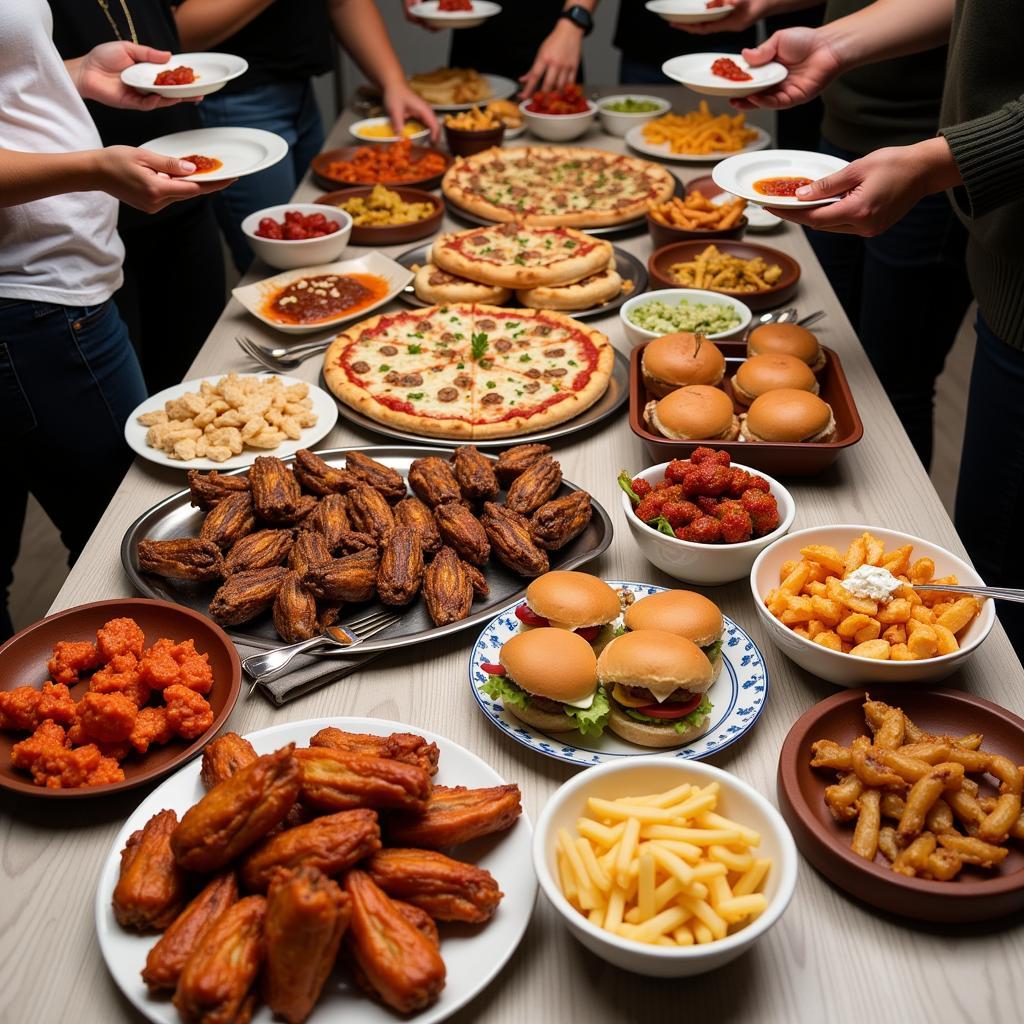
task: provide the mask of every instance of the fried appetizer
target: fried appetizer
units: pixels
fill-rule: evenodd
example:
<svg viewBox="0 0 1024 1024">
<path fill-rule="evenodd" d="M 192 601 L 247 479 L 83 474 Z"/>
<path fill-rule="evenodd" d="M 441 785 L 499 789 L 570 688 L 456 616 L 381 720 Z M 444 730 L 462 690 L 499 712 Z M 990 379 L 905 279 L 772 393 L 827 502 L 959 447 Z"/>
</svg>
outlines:
<svg viewBox="0 0 1024 1024">
<path fill-rule="evenodd" d="M 500 561 L 517 574 L 526 577 L 535 577 L 543 574 L 549 570 L 549 561 L 546 552 L 539 548 L 532 538 L 529 522 L 524 516 L 504 506 L 487 502 L 481 520 L 493 550 Z"/>
<path fill-rule="evenodd" d="M 239 539 L 230 549 L 225 560 L 225 572 L 229 574 L 266 568 L 284 563 L 290 553 L 294 540 L 294 532 L 288 529 L 266 529 L 257 531 Z"/>
<path fill-rule="evenodd" d="M 176 918 L 149 952 L 145 966 L 141 973 L 144 982 L 152 992 L 167 990 L 174 991 L 185 963 L 210 926 L 238 899 L 238 887 L 234 872 L 229 871 L 214 878 L 199 892 Z"/>
<path fill-rule="evenodd" d="M 346 452 L 346 469 L 360 481 L 376 490 L 389 502 L 399 501 L 408 494 L 405 481 L 399 472 L 357 451 Z"/>
<path fill-rule="evenodd" d="M 515 783 L 500 786 L 474 789 L 463 787 L 434 786 L 423 813 L 395 813 L 389 820 L 388 837 L 391 844 L 439 849 L 467 842 L 478 837 L 510 828 L 522 812 L 520 789 Z"/>
<path fill-rule="evenodd" d="M 371 857 L 365 868 L 377 885 L 389 895 L 419 907 L 436 920 L 482 923 L 490 919 L 503 896 L 493 876 L 485 870 L 434 851 L 408 848 L 390 848 L 379 851 Z"/>
<path fill-rule="evenodd" d="M 290 571 L 285 578 L 275 598 L 272 610 L 274 625 L 280 637 L 287 643 L 293 643 L 309 639 L 320 631 L 318 626 L 316 601 L 311 593 L 302 585 L 298 572 Z"/>
<path fill-rule="evenodd" d="M 253 500 L 249 492 L 238 492 L 221 499 L 205 517 L 199 533 L 199 539 L 215 543 L 221 550 L 228 550 L 241 538 L 252 532 L 255 528 L 256 522 L 254 512 Z"/>
<path fill-rule="evenodd" d="M 140 571 L 169 579 L 202 582 L 221 579 L 226 574 L 221 550 L 214 542 L 198 538 L 179 538 L 168 540 L 143 540 L 139 542 L 137 552 Z"/>
<path fill-rule="evenodd" d="M 262 756 L 213 788 L 186 813 L 171 837 L 171 845 L 178 864 L 187 870 L 211 872 L 218 870 L 263 838 L 286 817 L 298 797 L 301 779 L 292 743 L 273 753 Z"/>
<path fill-rule="evenodd" d="M 529 516 L 556 494 L 561 484 L 562 472 L 559 463 L 552 457 L 546 455 L 539 458 L 513 480 L 509 486 L 506 497 L 506 507 L 525 516 Z"/>
<path fill-rule="evenodd" d="M 240 770 L 252 764 L 258 759 L 258 755 L 250 742 L 234 732 L 227 732 L 216 738 L 205 747 L 202 755 L 201 780 L 208 790 L 232 777 Z"/>
<path fill-rule="evenodd" d="M 437 947 L 395 907 L 395 903 L 363 871 L 350 871 L 345 879 L 345 889 L 352 900 L 352 913 L 347 945 L 371 989 L 384 1003 L 400 1013 L 409 1014 L 428 1006 L 437 1000 L 445 982 L 445 966 Z"/>
<path fill-rule="evenodd" d="M 424 558 L 419 534 L 412 527 L 395 527 L 382 549 L 377 576 L 377 591 L 379 599 L 386 605 L 403 606 L 411 602 L 421 588 L 424 572 Z"/>
<path fill-rule="evenodd" d="M 453 471 L 464 497 L 471 501 L 493 500 L 498 494 L 499 486 L 492 460 L 481 454 L 474 445 L 464 445 L 457 449 L 452 463 Z"/>
<path fill-rule="evenodd" d="M 392 759 L 344 752 L 323 747 L 297 748 L 295 755 L 301 781 L 301 800 L 308 806 L 330 812 L 359 808 L 388 808 L 421 811 L 426 807 L 432 784 L 429 773 L 419 766 Z"/>
<path fill-rule="evenodd" d="M 340 751 L 388 758 L 419 766 L 432 776 L 438 771 L 439 749 L 435 743 L 428 743 L 423 737 L 409 733 L 393 733 L 386 736 L 348 732 L 332 727 L 324 727 L 310 739 L 310 747 L 326 747 Z"/>
<path fill-rule="evenodd" d="M 422 548 L 425 555 L 429 556 L 434 554 L 441 548 L 441 540 L 436 521 L 432 512 L 418 497 L 407 497 L 398 502 L 394 507 L 395 525 L 411 527 L 419 534 Z"/>
<path fill-rule="evenodd" d="M 543 444 L 525 444 L 512 447 L 501 452 L 494 466 L 496 476 L 507 485 L 523 473 L 535 463 L 551 451 L 551 447 Z"/>
<path fill-rule="evenodd" d="M 471 586 L 475 596 L 485 598 L 489 596 L 490 590 L 489 586 L 483 573 L 478 567 L 464 562 L 464 567 L 470 580 Z"/>
<path fill-rule="evenodd" d="M 415 494 L 426 504 L 432 508 L 446 502 L 458 502 L 461 498 L 461 490 L 450 465 L 444 460 L 434 455 L 414 460 L 411 464 L 408 475 L 409 484 Z"/>
<path fill-rule="evenodd" d="M 534 541 L 539 547 L 548 551 L 558 550 L 580 535 L 591 521 L 592 515 L 591 496 L 585 491 L 580 490 L 549 501 L 544 504 L 533 513 L 530 524 L 531 533 Z"/>
<path fill-rule="evenodd" d="M 176 918 L 186 899 L 186 883 L 184 874 L 172 851 L 171 838 L 178 826 L 177 814 L 172 810 L 163 810 L 154 815 L 141 829 L 132 833 L 122 851 L 119 878 L 113 892 L 112 904 L 115 918 L 124 928 L 138 931 L 163 930 Z"/>
<path fill-rule="evenodd" d="M 299 449 L 295 454 L 295 461 L 293 470 L 295 477 L 302 488 L 311 493 L 320 496 L 343 493 L 353 487 L 359 481 L 351 472 L 331 466 L 319 456 L 307 449 Z"/>
<path fill-rule="evenodd" d="M 271 606 L 288 572 L 284 566 L 272 566 L 268 568 L 236 573 L 230 576 L 214 594 L 209 607 L 212 618 L 221 625 L 237 625 L 251 620 Z"/>
<path fill-rule="evenodd" d="M 426 911 L 410 903 L 395 899 L 391 899 L 398 912 L 436 947 L 440 950 L 440 935 L 436 922 Z M 367 985 L 366 990 L 372 992 Z"/>
<path fill-rule="evenodd" d="M 310 1015 L 333 968 L 342 939 L 348 927 L 352 908 L 350 896 L 315 867 L 302 867 L 294 871 L 278 875 L 270 887 L 267 897 L 265 925 L 266 955 L 262 979 L 263 998 L 272 1012 L 291 1024 L 300 1024 Z"/>
<path fill-rule="evenodd" d="M 379 544 L 383 544 L 395 526 L 392 508 L 377 490 L 367 484 L 359 484 L 345 495 L 345 505 L 352 528 L 356 531 L 370 535 Z"/>
<path fill-rule="evenodd" d="M 300 500 L 302 496 L 298 481 L 282 460 L 273 456 L 258 456 L 249 472 L 250 487 L 254 507 L 260 518 L 269 523 L 282 524 L 293 522 L 299 509 Z"/>
<path fill-rule="evenodd" d="M 434 515 L 443 543 L 449 546 L 466 562 L 479 566 L 486 563 L 490 555 L 490 544 L 483 526 L 466 505 L 459 502 L 447 502 L 436 506 L 434 510 Z"/>
<path fill-rule="evenodd" d="M 369 548 L 311 567 L 302 577 L 302 583 L 316 598 L 343 602 L 356 603 L 370 600 L 376 592 L 378 561 L 377 548 Z"/>
<path fill-rule="evenodd" d="M 376 812 L 361 808 L 315 818 L 309 822 L 273 835 L 246 856 L 242 864 L 241 873 L 246 889 L 251 892 L 265 892 L 276 872 L 307 866 L 313 867 L 329 876 L 339 875 L 381 848 L 380 831 Z"/>
<path fill-rule="evenodd" d="M 315 565 L 331 560 L 332 554 L 324 535 L 320 532 L 307 529 L 303 529 L 298 533 L 289 555 L 287 565 L 301 576 Z"/>
<path fill-rule="evenodd" d="M 474 592 L 467 566 L 450 547 L 445 546 L 439 551 L 426 570 L 422 589 L 428 612 L 435 625 L 442 626 L 466 618 L 471 610 Z"/>
<path fill-rule="evenodd" d="M 190 505 L 206 511 L 211 509 L 223 498 L 232 494 L 250 490 L 247 475 L 223 475 L 216 470 L 206 473 L 193 469 L 186 472 L 190 494 Z"/>
<path fill-rule="evenodd" d="M 183 966 L 173 1001 L 184 1024 L 247 1024 L 257 1003 L 253 985 L 265 956 L 264 927 L 266 900 L 261 896 L 248 896 L 231 905 L 204 933 Z"/>
<path fill-rule="evenodd" d="M 342 535 L 351 530 L 351 524 L 346 509 L 345 499 L 339 494 L 330 494 L 321 499 L 315 508 L 305 520 L 303 524 L 304 529 L 322 537 L 328 549 L 328 559 L 336 550 Z"/>
</svg>

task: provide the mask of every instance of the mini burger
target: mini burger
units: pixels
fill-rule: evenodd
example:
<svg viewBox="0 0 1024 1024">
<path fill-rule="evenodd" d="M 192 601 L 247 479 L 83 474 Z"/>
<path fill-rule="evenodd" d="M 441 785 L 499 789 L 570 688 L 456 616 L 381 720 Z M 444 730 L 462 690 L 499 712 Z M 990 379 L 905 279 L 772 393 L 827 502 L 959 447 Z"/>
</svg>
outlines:
<svg viewBox="0 0 1024 1024">
<path fill-rule="evenodd" d="M 661 398 L 677 388 L 689 385 L 717 385 L 724 377 L 726 365 L 724 356 L 715 344 L 688 332 L 679 332 L 666 335 L 651 341 L 644 348 L 641 361 L 643 379 L 648 391 L 656 397 Z"/>
<path fill-rule="evenodd" d="M 592 646 L 575 632 L 551 627 L 538 627 L 515 635 L 501 647 L 500 664 L 486 664 L 481 667 L 489 673 L 488 681 L 478 688 L 492 699 L 501 699 L 505 709 L 526 723 L 546 733 L 562 733 L 577 730 L 584 735 L 601 735 L 607 720 L 609 708 L 607 696 L 597 685 L 596 671 L 597 659 Z"/>
<path fill-rule="evenodd" d="M 794 356 L 778 353 L 755 355 L 742 363 L 732 379 L 732 390 L 735 401 L 748 406 L 758 397 L 770 391 L 785 388 L 805 391 L 815 394 L 819 393 L 819 384 L 813 372 L 807 364 Z"/>
<path fill-rule="evenodd" d="M 666 590 L 649 596 L 635 602 L 625 612 L 624 625 L 628 631 L 657 630 L 681 636 L 697 645 L 708 659 L 716 677 L 721 664 L 721 652 L 724 623 L 722 613 L 716 604 L 699 593 L 682 590 Z"/>
<path fill-rule="evenodd" d="M 745 441 L 828 443 L 834 440 L 836 435 L 836 424 L 831 407 L 817 396 L 805 391 L 790 389 L 778 389 L 766 393 L 753 400 L 746 414 L 741 417 L 741 432 Z"/>
<path fill-rule="evenodd" d="M 755 328 L 748 337 L 748 356 L 780 353 L 794 356 L 810 367 L 812 371 L 817 372 L 824 368 L 826 358 L 815 335 L 807 329 L 792 323 L 771 323 Z"/>
<path fill-rule="evenodd" d="M 515 611 L 516 617 L 527 626 L 536 627 L 550 626 L 576 632 L 588 642 L 595 642 L 603 627 L 617 619 L 621 612 L 621 602 L 618 593 L 602 580 L 583 572 L 565 571 L 551 571 L 533 580 L 526 590 L 525 603 L 518 606 Z"/>
<path fill-rule="evenodd" d="M 724 391 L 714 387 L 702 385 L 694 385 L 677 389 L 658 401 L 649 402 L 645 409 L 645 419 L 651 429 L 665 437 L 683 440 L 724 441 L 735 441 L 739 434 L 739 422 L 733 411 L 733 404 Z"/>
<path fill-rule="evenodd" d="M 709 727 L 712 706 L 706 694 L 715 677 L 712 665 L 697 645 L 681 636 L 661 630 L 643 630 L 627 633 L 611 641 L 601 654 L 597 664 L 598 677 L 610 700 L 608 728 L 626 740 L 646 747 L 671 747 L 683 745 L 703 734 Z"/>
</svg>

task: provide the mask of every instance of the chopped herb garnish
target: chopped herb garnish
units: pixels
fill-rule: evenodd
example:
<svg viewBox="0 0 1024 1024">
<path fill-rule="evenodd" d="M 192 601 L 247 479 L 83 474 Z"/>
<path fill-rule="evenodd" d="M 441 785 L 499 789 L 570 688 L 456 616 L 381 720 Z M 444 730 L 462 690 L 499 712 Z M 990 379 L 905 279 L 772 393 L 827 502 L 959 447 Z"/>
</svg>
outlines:
<svg viewBox="0 0 1024 1024">
<path fill-rule="evenodd" d="M 472 355 L 474 359 L 480 359 L 488 349 L 488 335 L 482 332 L 472 335 Z"/>
<path fill-rule="evenodd" d="M 522 255 L 518 255 L 514 257 L 514 262 L 518 265 L 525 265 L 525 260 Z"/>
<path fill-rule="evenodd" d="M 495 381 L 487 381 L 485 386 L 489 389 L 492 389 L 497 386 Z"/>
<path fill-rule="evenodd" d="M 421 400 L 424 396 L 424 392 L 415 392 L 407 394 L 407 399 L 411 401 Z"/>
<path fill-rule="evenodd" d="M 532 361 L 530 354 L 524 353 L 519 357 L 519 361 L 524 363 Z"/>
<path fill-rule="evenodd" d="M 390 370 L 389 364 L 381 364 L 379 367 L 379 372 L 386 372 Z"/>
<path fill-rule="evenodd" d="M 461 369 L 460 370 L 465 368 L 465 366 L 464 362 L 459 362 L 457 365 L 457 369 Z"/>
<path fill-rule="evenodd" d="M 419 344 L 407 344 L 407 350 L 408 354 L 419 354 L 422 350 L 422 346 Z M 422 337 L 422 335 L 413 335 L 415 336 Z"/>
<path fill-rule="evenodd" d="M 575 367 L 579 365 L 578 364 L 575 360 L 568 360 L 568 365 Z"/>
</svg>

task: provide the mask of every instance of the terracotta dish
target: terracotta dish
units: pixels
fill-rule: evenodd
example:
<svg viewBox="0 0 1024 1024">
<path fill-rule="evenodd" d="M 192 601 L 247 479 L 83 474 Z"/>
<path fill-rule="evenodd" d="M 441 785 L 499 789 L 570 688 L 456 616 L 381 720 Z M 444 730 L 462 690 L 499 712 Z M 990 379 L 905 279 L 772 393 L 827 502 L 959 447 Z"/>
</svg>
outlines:
<svg viewBox="0 0 1024 1024">
<path fill-rule="evenodd" d="M 223 630 L 209 619 L 185 608 L 159 600 L 133 598 L 94 602 L 56 613 L 22 630 L 0 647 L 0 686 L 6 691 L 22 685 L 40 686 L 47 678 L 47 663 L 57 640 L 95 640 L 97 629 L 112 618 L 132 617 L 145 632 L 147 646 L 164 636 L 178 641 L 192 637 L 198 652 L 208 654 L 214 677 L 213 688 L 207 697 L 214 714 L 213 725 L 193 742 L 178 740 L 151 749 L 145 756 L 131 755 L 122 762 L 125 781 L 109 785 L 63 789 L 51 789 L 34 785 L 30 776 L 14 769 L 10 763 L 10 750 L 26 733 L 0 730 L 0 788 L 45 798 L 89 798 L 131 789 L 162 777 L 196 754 L 216 735 L 232 711 L 240 691 L 241 667 L 235 647 Z M 78 701 L 88 689 L 87 679 L 71 687 L 72 696 Z"/>
<path fill-rule="evenodd" d="M 444 204 L 440 198 L 420 189 L 401 186 L 386 186 L 390 191 L 398 193 L 403 201 L 409 203 L 431 203 L 435 211 L 422 220 L 388 226 L 353 225 L 350 240 L 352 244 L 375 248 L 406 243 L 432 235 L 439 229 L 444 213 Z M 342 202 L 356 198 L 364 198 L 370 195 L 375 186 L 360 186 L 327 193 L 316 200 L 316 204 L 328 206 L 337 209 Z"/>
<path fill-rule="evenodd" d="M 311 162 L 310 167 L 314 182 L 320 187 L 326 189 L 334 189 L 345 186 L 362 186 L 370 183 L 362 181 L 350 181 L 330 176 L 328 170 L 332 162 L 351 160 L 359 149 L 366 148 L 362 146 L 348 146 L 319 153 Z M 431 147 L 412 145 L 410 151 L 411 158 L 416 159 L 428 152 L 435 152 L 444 158 L 444 165 L 441 170 L 426 177 L 395 182 L 383 180 L 379 183 L 392 187 L 396 185 L 417 187 L 428 190 L 436 188 L 452 160 L 450 156 L 442 151 Z"/>
<path fill-rule="evenodd" d="M 733 227 L 725 229 L 710 228 L 706 230 L 690 229 L 666 225 L 656 220 L 648 213 L 645 218 L 653 246 L 657 249 L 676 242 L 706 240 L 713 243 L 720 239 L 741 239 L 748 225 L 748 218 L 744 214 Z M 672 287 L 681 287 L 679 284 Z"/>
<path fill-rule="evenodd" d="M 880 852 L 875 863 L 868 863 L 850 850 L 852 827 L 835 822 L 824 800 L 824 787 L 832 782 L 834 773 L 810 769 L 811 743 L 825 737 L 844 744 L 865 732 L 863 710 L 864 690 L 847 690 L 815 705 L 797 720 L 786 737 L 780 754 L 777 777 L 777 801 L 801 852 L 814 867 L 839 888 L 858 899 L 887 912 L 925 921 L 960 923 L 987 920 L 1024 909 L 1024 850 L 1010 839 L 1010 853 L 999 868 L 989 871 L 966 867 L 956 880 L 944 882 L 905 877 L 892 871 Z M 902 708 L 922 729 L 937 733 L 963 734 L 976 731 L 984 734 L 983 749 L 1024 761 L 1024 720 L 995 704 L 961 691 L 871 688 L 871 697 Z"/>
</svg>

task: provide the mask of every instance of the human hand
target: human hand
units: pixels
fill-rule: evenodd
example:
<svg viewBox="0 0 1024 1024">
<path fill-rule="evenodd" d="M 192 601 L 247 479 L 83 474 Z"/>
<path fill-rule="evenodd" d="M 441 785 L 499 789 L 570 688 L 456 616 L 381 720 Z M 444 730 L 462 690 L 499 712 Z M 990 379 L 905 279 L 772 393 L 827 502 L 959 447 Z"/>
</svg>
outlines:
<svg viewBox="0 0 1024 1024">
<path fill-rule="evenodd" d="M 126 41 L 114 41 L 96 46 L 84 56 L 65 63 L 77 90 L 84 99 L 91 99 L 111 107 L 140 110 L 150 110 L 180 103 L 181 99 L 141 93 L 121 82 L 120 74 L 126 68 L 141 62 L 164 64 L 170 59 L 171 53 Z M 185 102 L 197 102 L 199 98 L 190 98 Z"/>
<path fill-rule="evenodd" d="M 181 176 L 193 173 L 196 167 L 191 163 L 143 149 L 124 146 L 111 146 L 97 152 L 94 179 L 96 183 L 94 187 L 143 212 L 154 213 L 175 202 L 192 198 L 219 190 L 233 183 L 234 179 L 211 182 L 201 182 L 194 180 L 181 180 Z"/>
<path fill-rule="evenodd" d="M 404 80 L 384 88 L 383 93 L 383 105 L 396 132 L 400 132 L 406 120 L 414 118 L 430 129 L 430 137 L 432 141 L 437 141 L 439 134 L 439 126 L 434 112 L 429 103 L 412 91 Z"/>
<path fill-rule="evenodd" d="M 575 81 L 581 57 L 583 32 L 566 19 L 559 19 L 558 23 L 539 48 L 532 66 L 519 80 L 523 83 L 520 96 L 527 100 L 538 88 L 545 90 L 560 89 Z"/>
<path fill-rule="evenodd" d="M 725 4 L 734 8 L 728 15 L 720 19 L 690 23 L 670 23 L 671 28 L 696 35 L 706 35 L 721 32 L 736 32 L 743 31 L 770 12 L 771 5 L 770 0 L 725 0 Z"/>
<path fill-rule="evenodd" d="M 758 47 L 742 50 L 742 56 L 752 68 L 777 60 L 788 69 L 788 77 L 776 86 L 749 96 L 731 100 L 733 106 L 740 109 L 750 109 L 755 107 L 776 108 L 787 108 L 807 102 L 815 97 L 843 70 L 840 59 L 824 34 L 819 30 L 803 27 L 795 27 L 776 32 Z"/>
<path fill-rule="evenodd" d="M 403 0 L 403 12 L 406 20 L 411 23 L 415 24 L 431 32 L 436 32 L 441 30 L 429 25 L 423 20 L 411 14 L 411 8 L 421 0 Z"/>
</svg>

